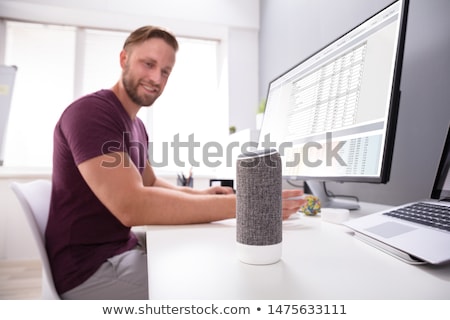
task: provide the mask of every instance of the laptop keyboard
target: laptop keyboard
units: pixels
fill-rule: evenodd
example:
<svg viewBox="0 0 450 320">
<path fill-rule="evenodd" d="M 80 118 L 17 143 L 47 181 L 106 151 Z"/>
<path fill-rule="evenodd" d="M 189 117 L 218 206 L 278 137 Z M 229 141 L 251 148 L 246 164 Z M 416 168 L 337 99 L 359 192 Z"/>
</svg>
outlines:
<svg viewBox="0 0 450 320">
<path fill-rule="evenodd" d="M 383 213 L 386 215 L 409 221 L 436 228 L 443 230 L 450 231 L 450 207 L 431 204 L 429 203 L 418 202 L 398 209 Z"/>
</svg>

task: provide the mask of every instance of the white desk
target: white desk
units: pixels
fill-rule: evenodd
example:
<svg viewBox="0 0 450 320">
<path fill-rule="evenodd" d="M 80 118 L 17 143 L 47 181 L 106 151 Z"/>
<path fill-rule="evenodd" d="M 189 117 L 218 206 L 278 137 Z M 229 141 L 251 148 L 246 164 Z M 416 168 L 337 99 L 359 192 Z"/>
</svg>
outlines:
<svg viewBox="0 0 450 320">
<path fill-rule="evenodd" d="M 237 260 L 235 239 L 236 235 L 235 220 L 229 220 L 203 225 L 173 226 L 148 226 L 147 231 L 149 282 L 150 299 L 237 299 L 334 299 L 450 299 L 450 264 L 442 266 L 418 265 L 409 265 L 354 238 L 348 229 L 342 226 L 322 221 L 320 217 L 307 217 L 300 214 L 298 219 L 285 221 L 283 227 L 283 251 L 282 260 L 276 264 L 264 266 L 247 265 Z M 355 217 L 381 210 L 387 206 L 362 203 L 362 210 L 352 212 L 351 216 Z"/>
</svg>

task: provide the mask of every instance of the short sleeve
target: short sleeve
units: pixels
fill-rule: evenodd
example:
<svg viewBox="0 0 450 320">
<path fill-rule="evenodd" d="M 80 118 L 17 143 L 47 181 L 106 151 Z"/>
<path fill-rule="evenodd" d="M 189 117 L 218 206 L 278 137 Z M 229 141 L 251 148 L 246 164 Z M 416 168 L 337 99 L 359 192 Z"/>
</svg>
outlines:
<svg viewBox="0 0 450 320">
<path fill-rule="evenodd" d="M 114 103 L 96 95 L 91 95 L 78 100 L 69 107 L 62 116 L 60 121 L 61 131 L 73 156 L 76 165 L 90 159 L 104 154 L 109 152 L 118 151 L 116 152 L 124 151 L 123 134 L 126 130 L 124 124 L 121 120 L 119 112 L 121 112 Z"/>
</svg>

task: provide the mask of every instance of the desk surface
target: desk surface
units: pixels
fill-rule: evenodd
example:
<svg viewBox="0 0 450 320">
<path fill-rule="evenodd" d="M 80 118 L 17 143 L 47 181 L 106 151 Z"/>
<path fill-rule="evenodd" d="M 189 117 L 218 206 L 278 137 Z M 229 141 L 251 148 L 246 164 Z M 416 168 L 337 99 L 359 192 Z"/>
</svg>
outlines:
<svg viewBox="0 0 450 320">
<path fill-rule="evenodd" d="M 450 299 L 450 265 L 437 266 L 425 265 L 410 265 L 356 239 L 346 227 L 322 221 L 320 217 L 310 217 L 300 215 L 283 223 L 283 252 L 281 261 L 273 265 L 259 266 L 244 264 L 238 260 L 236 252 L 236 235 L 235 220 L 226 220 L 209 224 L 181 226 L 147 226 L 147 239 L 150 299 L 210 299 L 214 300 L 227 299 L 287 299 Z M 351 218 L 382 210 L 387 206 L 362 203 L 362 209 L 351 213 Z"/>
</svg>

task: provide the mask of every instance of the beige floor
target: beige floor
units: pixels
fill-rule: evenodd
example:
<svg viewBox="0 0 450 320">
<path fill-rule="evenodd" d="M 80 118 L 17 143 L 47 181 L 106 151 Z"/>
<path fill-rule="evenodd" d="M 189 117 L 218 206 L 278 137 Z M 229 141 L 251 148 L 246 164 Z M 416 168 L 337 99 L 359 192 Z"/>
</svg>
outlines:
<svg viewBox="0 0 450 320">
<path fill-rule="evenodd" d="M 25 261 L 14 261 L 0 260 L 0 300 L 12 300 L 18 299 L 22 300 L 37 299 L 41 299 L 41 265 L 39 260 Z"/>
</svg>

